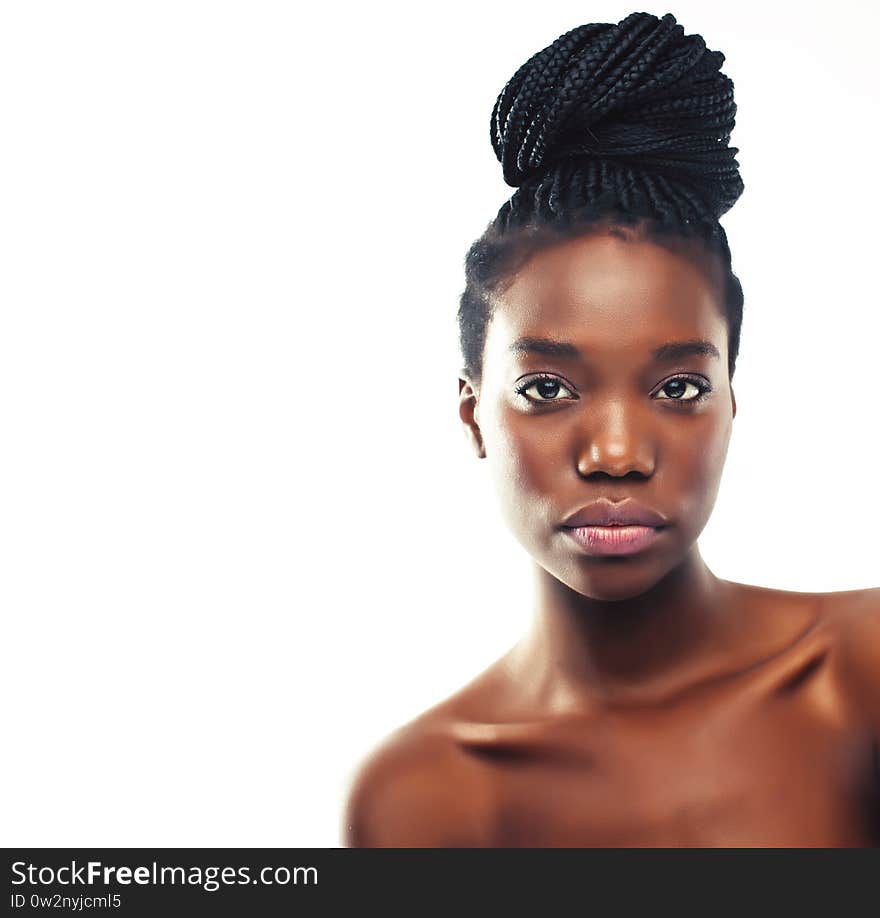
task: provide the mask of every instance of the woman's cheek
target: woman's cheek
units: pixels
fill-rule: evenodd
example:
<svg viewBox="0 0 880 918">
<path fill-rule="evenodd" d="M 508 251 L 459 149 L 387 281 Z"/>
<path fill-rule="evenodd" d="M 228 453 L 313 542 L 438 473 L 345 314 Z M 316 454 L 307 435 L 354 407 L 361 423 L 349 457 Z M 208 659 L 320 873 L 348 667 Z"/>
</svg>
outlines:
<svg viewBox="0 0 880 918">
<path fill-rule="evenodd" d="M 705 424 L 701 429 L 692 431 L 693 436 L 679 440 L 687 448 L 678 452 L 666 472 L 675 475 L 678 480 L 678 490 L 681 496 L 676 511 L 682 522 L 690 521 L 694 538 L 702 531 L 710 516 L 716 500 L 728 448 L 731 428 L 729 424 L 719 423 L 719 419 L 706 415 Z"/>
<path fill-rule="evenodd" d="M 569 473 L 560 440 L 553 432 L 546 418 L 529 417 L 508 407 L 497 412 L 498 423 L 494 424 L 486 441 L 486 449 L 496 490 L 502 500 L 502 507 L 510 524 L 529 522 L 534 526 L 548 511 L 552 517 L 555 494 L 557 500 L 561 485 Z"/>
</svg>

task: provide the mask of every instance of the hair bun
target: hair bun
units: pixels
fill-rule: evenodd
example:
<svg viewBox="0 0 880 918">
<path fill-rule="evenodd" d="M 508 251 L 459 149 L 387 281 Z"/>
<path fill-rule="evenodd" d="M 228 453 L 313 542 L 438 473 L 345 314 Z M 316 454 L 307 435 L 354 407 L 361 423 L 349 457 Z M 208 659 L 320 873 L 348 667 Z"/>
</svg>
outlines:
<svg viewBox="0 0 880 918">
<path fill-rule="evenodd" d="M 563 160 L 583 157 L 613 160 L 690 183 L 710 202 L 717 217 L 727 211 L 744 191 L 735 156 L 739 149 L 728 145 L 736 114 L 732 81 L 719 71 L 726 57 L 720 52 L 708 50 L 701 35 L 687 35 L 671 13 L 660 17 L 636 11 L 617 24 L 585 24 L 568 32 L 529 59 L 507 83 L 497 98 L 491 117 L 491 140 L 508 185 L 518 187 Z"/>
</svg>

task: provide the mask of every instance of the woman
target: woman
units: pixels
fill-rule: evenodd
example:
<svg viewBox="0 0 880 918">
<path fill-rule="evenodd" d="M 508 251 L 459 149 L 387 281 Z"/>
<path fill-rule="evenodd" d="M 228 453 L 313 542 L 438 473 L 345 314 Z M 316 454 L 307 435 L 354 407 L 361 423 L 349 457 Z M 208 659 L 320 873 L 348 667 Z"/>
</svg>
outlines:
<svg viewBox="0 0 880 918">
<path fill-rule="evenodd" d="M 880 844 L 880 589 L 821 594 L 789 592 L 724 581 L 707 569 L 696 543 L 714 505 L 736 413 L 733 381 L 744 301 L 719 219 L 744 190 L 729 140 L 736 110 L 731 80 L 719 72 L 725 58 L 667 16 L 635 13 L 618 23 L 576 27 L 529 60 L 506 84 L 492 113 L 492 141 L 508 183 L 519 188 L 467 254 L 467 285 L 458 310 L 465 367 L 459 381 L 461 421 L 477 456 L 488 460 L 506 522 L 536 562 L 535 621 L 529 634 L 463 689 L 392 734 L 361 764 L 343 815 L 346 844 L 356 846 L 868 846 Z"/>
</svg>

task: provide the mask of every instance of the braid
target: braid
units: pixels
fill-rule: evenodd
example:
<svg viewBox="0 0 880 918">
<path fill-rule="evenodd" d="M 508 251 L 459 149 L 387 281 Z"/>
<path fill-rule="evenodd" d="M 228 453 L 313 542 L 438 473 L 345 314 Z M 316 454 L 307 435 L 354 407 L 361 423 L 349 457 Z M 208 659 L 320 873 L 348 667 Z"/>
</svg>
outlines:
<svg viewBox="0 0 880 918">
<path fill-rule="evenodd" d="M 493 294 L 522 262 L 540 246 L 601 226 L 631 226 L 648 239 L 672 245 L 672 239 L 699 239 L 707 251 L 719 257 L 725 273 L 725 304 L 729 333 L 729 373 L 732 379 L 739 347 L 743 299 L 742 288 L 732 269 L 726 234 L 717 219 L 734 205 L 744 190 L 735 155 L 739 149 L 728 146 L 736 114 L 732 81 L 719 71 L 726 57 L 720 52 L 708 50 L 701 35 L 686 35 L 672 14 L 633 13 L 617 24 L 586 24 L 566 32 L 523 64 L 500 92 L 490 118 L 491 142 L 507 183 L 517 189 L 468 252 L 465 261 L 466 284 L 457 313 L 466 372 L 479 384 L 482 373 L 482 354 Z"/>
</svg>

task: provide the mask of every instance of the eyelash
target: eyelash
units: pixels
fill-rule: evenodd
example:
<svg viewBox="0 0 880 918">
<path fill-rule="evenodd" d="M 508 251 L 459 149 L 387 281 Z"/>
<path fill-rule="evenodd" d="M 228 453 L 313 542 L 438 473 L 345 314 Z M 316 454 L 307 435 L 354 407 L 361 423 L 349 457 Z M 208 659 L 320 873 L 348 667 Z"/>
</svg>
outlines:
<svg viewBox="0 0 880 918">
<path fill-rule="evenodd" d="M 679 404 L 690 405 L 704 401 L 713 390 L 711 386 L 703 379 L 685 374 L 681 374 L 666 380 L 656 391 L 662 391 L 669 383 L 679 380 L 691 383 L 698 389 L 698 395 L 688 399 L 665 397 L 658 400 L 671 402 Z M 557 382 L 566 389 L 571 389 L 554 376 L 547 374 L 540 374 L 529 379 L 517 388 L 516 392 L 533 404 L 544 404 L 565 400 L 560 398 L 544 399 L 535 399 L 525 395 L 525 391 L 541 381 L 548 381 Z"/>
</svg>

